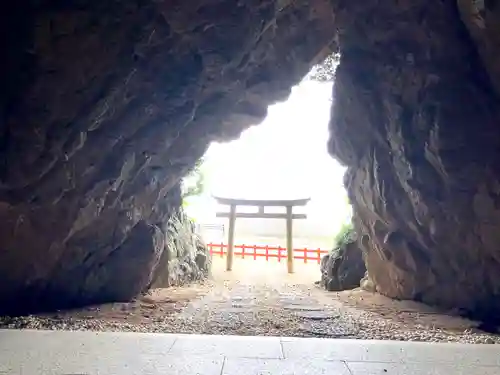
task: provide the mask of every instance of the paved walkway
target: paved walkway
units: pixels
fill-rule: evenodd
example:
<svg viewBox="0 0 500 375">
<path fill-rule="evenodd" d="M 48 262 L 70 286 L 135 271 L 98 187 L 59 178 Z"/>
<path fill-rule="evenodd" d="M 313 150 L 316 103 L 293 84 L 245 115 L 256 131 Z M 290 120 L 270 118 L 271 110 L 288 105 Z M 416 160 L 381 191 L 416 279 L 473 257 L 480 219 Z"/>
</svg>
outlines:
<svg viewBox="0 0 500 375">
<path fill-rule="evenodd" d="M 306 336 L 345 338 L 365 338 L 358 334 L 360 329 L 347 314 L 341 314 L 338 304 L 320 302 L 317 296 L 324 291 L 314 287 L 314 281 L 318 276 L 318 268 L 314 265 L 306 267 L 301 263 L 300 271 L 290 276 L 286 271 L 286 264 L 275 262 L 270 264 L 266 262 L 242 261 L 238 259 L 232 272 L 225 272 L 225 263 L 216 258 L 213 265 L 214 282 L 210 292 L 198 299 L 193 300 L 177 315 L 173 317 L 176 323 L 182 326 L 182 330 L 175 333 L 218 334 L 268 336 Z"/>
<path fill-rule="evenodd" d="M 262 285 L 235 284 L 228 286 L 216 285 L 208 294 L 201 298 L 193 301 L 179 314 L 174 318 L 178 321 L 182 321 L 187 333 L 212 334 L 283 336 L 311 336 L 340 338 L 345 337 L 356 337 L 359 331 L 359 327 L 350 321 L 349 317 L 344 315 L 334 306 L 320 303 L 311 291 L 300 285 Z"/>
<path fill-rule="evenodd" d="M 436 344 L 401 342 L 300 338 L 259 337 L 122 333 L 108 333 L 22 330 L 0 330 L 0 374 L 17 375 L 81 375 L 127 375 L 131 374 L 164 375 L 296 375 L 308 374 L 349 375 L 500 375 L 500 347 L 495 345 Z"/>
</svg>

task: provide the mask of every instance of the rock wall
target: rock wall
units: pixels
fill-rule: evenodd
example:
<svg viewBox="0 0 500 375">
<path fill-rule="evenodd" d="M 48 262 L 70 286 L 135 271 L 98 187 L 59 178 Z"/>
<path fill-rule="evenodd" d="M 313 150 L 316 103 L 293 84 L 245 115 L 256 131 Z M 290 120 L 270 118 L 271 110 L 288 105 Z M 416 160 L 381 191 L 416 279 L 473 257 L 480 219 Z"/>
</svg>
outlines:
<svg viewBox="0 0 500 375">
<path fill-rule="evenodd" d="M 164 288 L 172 286 L 180 286 L 195 281 L 203 280 L 209 277 L 211 272 L 211 255 L 209 249 L 198 234 L 195 231 L 195 225 L 178 206 L 176 211 L 167 222 L 165 230 L 166 235 L 165 246 L 159 261 L 155 268 L 150 288 Z"/>
<path fill-rule="evenodd" d="M 170 192 L 211 141 L 237 138 L 243 129 L 264 119 L 268 104 L 287 98 L 291 86 L 299 81 L 313 64 L 338 47 L 341 57 L 335 82 L 329 151 L 349 167 L 346 179 L 358 231 L 367 235 L 366 260 L 369 278 L 380 292 L 396 298 L 412 298 L 447 307 L 460 307 L 484 316 L 500 311 L 499 236 L 500 150 L 498 87 L 498 10 L 494 2 L 403 0 L 372 1 L 330 0 L 191 0 L 129 0 L 108 2 L 31 0 L 1 3 L 0 8 L 0 47 L 3 53 L 0 72 L 0 313 L 29 311 L 110 300 L 128 299 L 149 285 L 163 251 Z"/>
<path fill-rule="evenodd" d="M 472 38 L 461 18 L 457 4 L 452 1 L 429 2 L 428 1 L 390 1 L 383 2 L 338 2 L 343 9 L 336 14 L 341 60 L 336 75 L 330 130 L 329 151 L 348 166 L 345 181 L 354 210 L 357 230 L 368 235 L 366 262 L 369 275 L 379 292 L 392 297 L 418 300 L 447 308 L 458 307 L 481 319 L 492 319 L 500 310 L 500 187 L 500 134 L 498 127 L 500 116 L 500 105 L 495 88 L 495 71 L 488 67 L 499 68 L 488 57 L 493 51 L 487 47 L 492 30 L 481 28 Z M 475 42 L 483 40 L 482 48 L 477 48 Z"/>
<path fill-rule="evenodd" d="M 0 313 L 16 313 L 130 298 L 150 283 L 152 274 L 164 247 L 165 236 L 162 230 L 168 217 L 168 194 L 186 172 L 204 152 L 211 141 L 236 138 L 244 128 L 260 122 L 266 115 L 268 104 L 287 98 L 292 86 L 306 74 L 312 64 L 325 56 L 320 52 L 334 42 L 333 10 L 328 0 L 298 1 L 261 0 L 237 1 L 215 0 L 136 0 L 95 2 L 83 0 L 55 1 L 28 1 L 22 2 L 3 2 L 0 6 L 1 37 L 0 102 Z"/>
</svg>

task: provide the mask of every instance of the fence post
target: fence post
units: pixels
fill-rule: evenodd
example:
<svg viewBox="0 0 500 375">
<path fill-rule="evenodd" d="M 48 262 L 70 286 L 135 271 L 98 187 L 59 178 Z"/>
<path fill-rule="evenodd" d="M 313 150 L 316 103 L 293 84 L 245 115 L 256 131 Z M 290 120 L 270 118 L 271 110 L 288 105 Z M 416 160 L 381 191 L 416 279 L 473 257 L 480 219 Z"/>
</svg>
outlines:
<svg viewBox="0 0 500 375">
<path fill-rule="evenodd" d="M 321 250 L 319 247 L 317 250 L 317 263 L 320 264 L 321 260 Z"/>
<path fill-rule="evenodd" d="M 265 253 L 266 261 L 270 260 L 269 259 L 269 248 L 267 244 L 265 247 Z"/>
<path fill-rule="evenodd" d="M 220 257 L 223 258 L 224 256 L 224 246 L 223 242 L 221 242 L 220 247 Z"/>
<path fill-rule="evenodd" d="M 242 255 L 241 253 L 242 259 L 244 259 L 245 255 L 245 247 L 246 247 L 244 243 L 242 246 Z"/>
<path fill-rule="evenodd" d="M 307 264 L 308 256 L 308 249 L 306 248 L 304 248 L 304 263 Z"/>
<path fill-rule="evenodd" d="M 257 249 L 255 244 L 254 243 L 253 250 L 253 259 L 256 260 L 257 254 Z"/>
<path fill-rule="evenodd" d="M 278 262 L 281 262 L 281 246 L 278 245 Z"/>
</svg>

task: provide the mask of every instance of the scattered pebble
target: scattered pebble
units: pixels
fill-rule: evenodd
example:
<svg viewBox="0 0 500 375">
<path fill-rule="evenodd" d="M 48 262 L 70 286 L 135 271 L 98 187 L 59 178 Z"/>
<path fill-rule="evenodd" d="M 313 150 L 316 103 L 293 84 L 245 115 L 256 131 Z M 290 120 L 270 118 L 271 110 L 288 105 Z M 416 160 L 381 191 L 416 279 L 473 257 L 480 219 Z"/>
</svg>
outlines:
<svg viewBox="0 0 500 375">
<path fill-rule="evenodd" d="M 195 298 L 183 307 L 160 316 L 149 313 L 138 322 L 115 321 L 90 315 L 85 317 L 72 317 L 70 313 L 49 316 L 0 317 L 0 328 L 17 329 L 72 330 L 149 332 L 160 333 L 190 333 L 236 335 L 292 336 L 305 337 L 322 337 L 379 340 L 390 340 L 432 342 L 453 342 L 477 344 L 500 344 L 500 336 L 473 331 L 469 329 L 459 332 L 420 325 L 408 325 L 397 321 L 383 318 L 370 312 L 357 310 L 355 315 L 353 309 L 314 304 L 314 297 L 301 286 L 288 286 L 282 288 L 275 286 L 225 285 L 217 285 L 200 298 Z M 290 305 L 290 298 L 296 298 L 296 303 Z M 156 305 L 152 304 L 146 310 L 154 310 Z"/>
</svg>

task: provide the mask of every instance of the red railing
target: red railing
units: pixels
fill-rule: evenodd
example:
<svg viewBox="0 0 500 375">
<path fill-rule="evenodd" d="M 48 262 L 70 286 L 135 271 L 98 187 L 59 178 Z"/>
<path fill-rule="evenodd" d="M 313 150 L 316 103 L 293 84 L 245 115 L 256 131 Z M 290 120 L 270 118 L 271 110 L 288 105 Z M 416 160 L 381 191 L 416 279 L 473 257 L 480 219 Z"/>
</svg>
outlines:
<svg viewBox="0 0 500 375">
<path fill-rule="evenodd" d="M 287 258 L 287 249 L 280 246 L 276 247 L 269 246 L 247 245 L 243 244 L 234 246 L 234 256 L 240 256 L 244 260 L 246 256 L 252 258 L 255 260 L 259 257 L 265 257 L 267 262 L 270 258 L 277 258 L 278 262 Z M 294 259 L 303 260 L 305 264 L 309 261 L 314 261 L 320 264 L 322 256 L 330 252 L 319 248 L 315 249 L 301 248 L 299 249 L 294 249 Z M 228 245 L 223 243 L 215 244 L 217 243 L 208 243 L 207 245 L 212 255 L 218 255 L 222 258 L 227 252 Z"/>
</svg>

